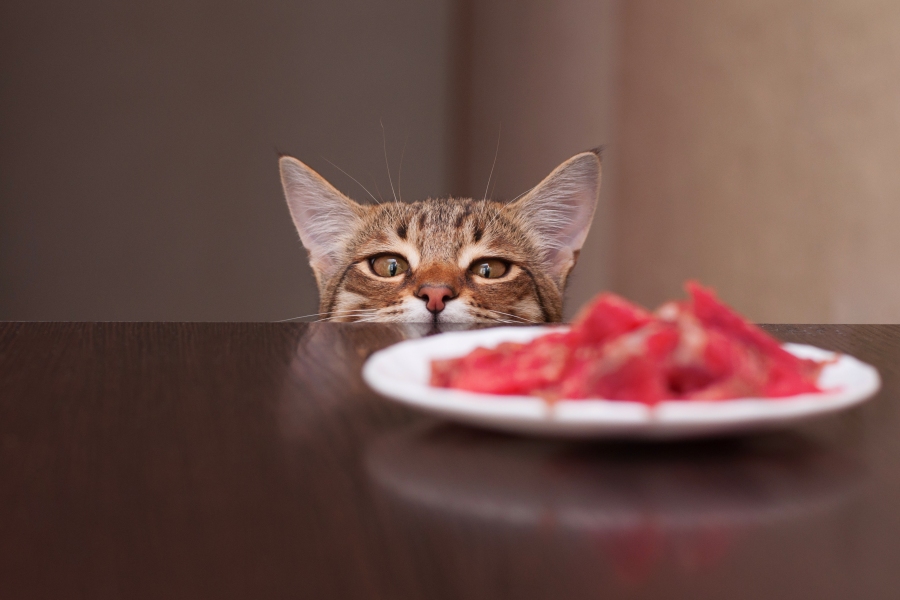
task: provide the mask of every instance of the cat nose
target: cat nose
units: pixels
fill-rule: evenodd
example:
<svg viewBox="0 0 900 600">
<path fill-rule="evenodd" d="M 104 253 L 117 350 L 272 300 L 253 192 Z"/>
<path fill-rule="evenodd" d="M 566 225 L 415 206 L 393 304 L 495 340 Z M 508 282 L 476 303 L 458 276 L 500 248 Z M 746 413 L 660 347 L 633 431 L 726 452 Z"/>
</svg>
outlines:
<svg viewBox="0 0 900 600">
<path fill-rule="evenodd" d="M 426 301 L 426 306 L 428 310 L 434 313 L 442 311 L 445 307 L 445 302 L 455 297 L 455 293 L 450 287 L 444 286 L 422 286 L 417 293 L 417 296 Z"/>
</svg>

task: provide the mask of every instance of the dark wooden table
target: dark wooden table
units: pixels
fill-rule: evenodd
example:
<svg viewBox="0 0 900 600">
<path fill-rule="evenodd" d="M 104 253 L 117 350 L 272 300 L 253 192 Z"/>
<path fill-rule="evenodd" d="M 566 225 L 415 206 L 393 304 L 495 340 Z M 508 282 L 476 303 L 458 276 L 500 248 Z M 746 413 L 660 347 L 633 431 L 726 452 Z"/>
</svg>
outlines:
<svg viewBox="0 0 900 600">
<path fill-rule="evenodd" d="M 885 387 L 876 399 L 845 414 L 781 433 L 689 443 L 648 444 L 551 442 L 503 436 L 438 422 L 374 396 L 358 376 L 366 355 L 410 333 L 387 325 L 287 324 L 0 324 L 0 598 L 728 598 L 899 598 L 900 587 L 900 326 L 769 326 L 778 337 L 851 353 L 880 368 Z"/>
</svg>

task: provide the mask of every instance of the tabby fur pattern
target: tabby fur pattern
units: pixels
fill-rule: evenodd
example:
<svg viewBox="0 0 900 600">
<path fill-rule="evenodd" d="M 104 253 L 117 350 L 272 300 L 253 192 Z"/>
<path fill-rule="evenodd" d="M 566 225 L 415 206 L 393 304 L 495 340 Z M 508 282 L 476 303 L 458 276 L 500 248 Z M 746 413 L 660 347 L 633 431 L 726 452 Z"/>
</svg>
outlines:
<svg viewBox="0 0 900 600">
<path fill-rule="evenodd" d="M 483 322 L 559 322 L 562 317 L 564 287 L 589 230 L 600 190 L 601 170 L 599 151 L 588 151 L 570 158 L 524 196 L 511 203 L 465 198 L 440 198 L 414 202 L 354 203 L 309 167 L 291 156 L 280 158 L 281 177 L 290 212 L 309 257 L 319 289 L 321 318 L 333 321 L 464 323 Z M 401 257 L 408 268 L 391 277 L 377 275 L 372 260 L 384 255 Z M 508 267 L 500 278 L 484 278 L 469 267 L 484 259 L 497 259 Z M 440 301 L 427 296 L 439 288 Z"/>
</svg>

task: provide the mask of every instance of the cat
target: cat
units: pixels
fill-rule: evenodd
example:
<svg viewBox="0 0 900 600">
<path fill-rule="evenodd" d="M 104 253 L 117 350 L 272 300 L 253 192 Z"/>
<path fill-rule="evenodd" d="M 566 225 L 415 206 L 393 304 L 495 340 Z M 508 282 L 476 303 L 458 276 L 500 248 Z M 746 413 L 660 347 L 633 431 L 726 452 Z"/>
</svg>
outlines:
<svg viewBox="0 0 900 600">
<path fill-rule="evenodd" d="M 288 155 L 279 159 L 282 184 L 292 219 L 306 250 L 318 286 L 321 318 L 341 322 L 479 323 L 490 322 L 540 323 L 561 321 L 565 283 L 576 262 L 593 219 L 601 183 L 601 163 L 599 149 L 572 156 L 521 198 L 509 203 L 454 197 L 411 202 L 388 202 L 362 205 L 349 199 L 308 166 Z"/>
</svg>

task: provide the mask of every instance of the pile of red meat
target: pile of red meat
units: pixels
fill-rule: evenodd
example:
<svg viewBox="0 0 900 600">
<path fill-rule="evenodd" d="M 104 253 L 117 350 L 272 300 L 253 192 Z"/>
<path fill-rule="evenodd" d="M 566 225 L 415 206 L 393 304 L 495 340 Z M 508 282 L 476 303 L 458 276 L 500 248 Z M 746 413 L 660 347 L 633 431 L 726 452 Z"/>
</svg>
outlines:
<svg viewBox="0 0 900 600">
<path fill-rule="evenodd" d="M 815 384 L 824 363 L 798 358 L 784 350 L 777 341 L 722 303 L 712 291 L 690 281 L 686 286 L 690 300 L 664 304 L 653 314 L 611 293 L 601 294 L 582 310 L 569 331 L 547 334 L 527 344 L 506 342 L 492 349 L 478 348 L 462 358 L 432 361 L 431 385 L 491 394 L 540 396 L 548 400 L 596 398 L 637 401 L 650 404 L 669 399 L 714 400 L 745 397 L 781 397 L 821 391 Z"/>
</svg>

